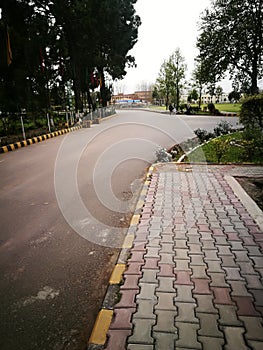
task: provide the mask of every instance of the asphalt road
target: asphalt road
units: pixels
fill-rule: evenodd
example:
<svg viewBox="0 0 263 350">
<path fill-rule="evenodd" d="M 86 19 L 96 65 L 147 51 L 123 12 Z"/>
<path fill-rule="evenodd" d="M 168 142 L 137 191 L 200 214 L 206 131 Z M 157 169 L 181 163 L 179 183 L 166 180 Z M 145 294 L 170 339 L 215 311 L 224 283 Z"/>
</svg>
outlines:
<svg viewBox="0 0 263 350">
<path fill-rule="evenodd" d="M 222 118 L 213 117 L 171 116 L 152 112 L 134 111 L 119 111 L 117 115 L 89 129 L 84 129 L 15 151 L 0 155 L 0 299 L 0 350 L 56 350 L 69 349 L 84 350 L 105 293 L 110 275 L 115 263 L 141 186 L 149 164 L 155 161 L 155 152 L 158 147 L 170 147 L 193 136 L 193 130 L 199 127 L 211 130 Z M 231 124 L 236 123 L 237 118 L 230 118 Z"/>
</svg>

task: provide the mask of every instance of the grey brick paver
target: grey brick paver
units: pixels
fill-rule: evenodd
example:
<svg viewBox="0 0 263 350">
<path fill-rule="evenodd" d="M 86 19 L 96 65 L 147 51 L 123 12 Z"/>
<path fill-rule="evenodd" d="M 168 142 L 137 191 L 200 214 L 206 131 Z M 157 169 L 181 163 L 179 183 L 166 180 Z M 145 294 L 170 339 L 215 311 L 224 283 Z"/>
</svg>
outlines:
<svg viewBox="0 0 263 350">
<path fill-rule="evenodd" d="M 202 349 L 205 350 L 222 350 L 222 348 L 225 342 L 224 343 L 224 339 L 220 338 L 209 337 L 199 336 L 198 338 L 199 340 L 202 344 Z"/>
<path fill-rule="evenodd" d="M 240 327 L 224 327 L 224 332 L 226 339 L 226 345 L 224 346 L 224 350 L 231 350 L 235 349 L 240 350 L 246 350 L 248 349 L 244 338 L 245 329 Z"/>
<path fill-rule="evenodd" d="M 223 338 L 223 333 L 219 330 L 218 326 L 218 322 L 219 316 L 216 314 L 212 314 L 200 313 L 198 312 L 196 313 L 197 317 L 200 321 L 201 326 L 199 331 L 198 332 L 199 335 L 206 336 L 216 337 Z"/>
<path fill-rule="evenodd" d="M 155 284 L 145 283 L 141 282 L 139 283 L 140 289 L 140 293 L 136 296 L 136 300 L 141 299 L 148 299 L 156 301 L 157 299 L 156 295 L 155 297 L 155 292 L 157 285 Z"/>
<path fill-rule="evenodd" d="M 243 325 L 241 321 L 238 319 L 237 314 L 237 307 L 232 305 L 221 305 L 217 304 L 216 307 L 218 309 L 219 315 L 219 324 L 223 326 L 241 326 Z"/>
<path fill-rule="evenodd" d="M 228 281 L 230 285 L 232 290 L 231 293 L 232 296 L 246 296 L 250 297 L 252 296 L 251 293 L 248 292 L 246 284 L 244 281 Z"/>
<path fill-rule="evenodd" d="M 175 299 L 176 302 L 187 302 L 194 303 L 195 301 L 193 298 L 192 294 L 192 290 L 195 288 L 192 286 L 180 285 L 176 285 L 176 289 L 177 295 Z"/>
<path fill-rule="evenodd" d="M 153 328 L 153 331 L 160 332 L 175 333 L 176 331 L 176 329 L 174 325 L 175 323 L 175 318 L 177 314 L 178 313 L 174 310 L 156 310 L 155 312 L 157 316 L 157 320 L 156 324 Z"/>
<path fill-rule="evenodd" d="M 244 324 L 245 330 L 246 328 L 245 338 L 249 340 L 254 340 L 263 342 L 263 330 L 262 319 L 257 317 L 250 317 L 240 316 L 240 318 Z"/>
<path fill-rule="evenodd" d="M 176 322 L 176 327 L 178 330 L 178 339 L 176 342 L 176 349 L 182 348 L 195 349 L 202 349 L 201 344 L 198 340 L 197 336 L 197 332 L 199 328 L 199 325 L 195 324 L 179 322 Z"/>
<path fill-rule="evenodd" d="M 198 325 L 199 321 L 195 315 L 195 310 L 197 305 L 193 303 L 185 303 L 177 302 L 176 304 L 178 311 L 178 315 L 176 318 L 176 322 L 180 322 L 197 323 Z"/>
<path fill-rule="evenodd" d="M 176 332 L 174 333 L 170 333 L 158 332 L 154 331 L 153 334 L 153 336 L 155 340 L 155 345 L 154 350 L 162 350 L 175 349 L 175 343 L 178 336 Z"/>
<path fill-rule="evenodd" d="M 154 313 L 154 307 L 157 301 L 149 300 L 138 300 L 137 303 L 137 311 L 134 313 L 133 318 L 134 319 L 138 318 L 141 319 L 145 318 L 146 319 L 156 319 L 156 315 Z"/>
<path fill-rule="evenodd" d="M 156 293 L 157 299 L 157 305 L 155 306 L 155 310 L 176 310 L 176 306 L 174 305 L 174 301 L 176 294 L 171 293 L 167 293 L 163 292 L 164 293 L 158 292 Z"/>
<path fill-rule="evenodd" d="M 218 312 L 218 311 L 215 307 L 213 301 L 214 299 L 212 295 L 207 295 L 195 294 L 193 295 L 197 302 L 196 312 L 201 313 L 210 313 L 217 314 Z"/>
<path fill-rule="evenodd" d="M 142 272 L 142 278 L 140 279 L 140 283 L 149 283 L 158 284 L 157 277 L 157 273 L 160 271 L 156 269 L 143 269 Z"/>
<path fill-rule="evenodd" d="M 154 340 L 152 336 L 152 328 L 155 323 L 155 320 L 147 319 L 133 319 L 133 321 L 132 321 L 134 325 L 133 333 L 128 339 L 128 343 L 134 344 L 135 343 L 149 344 L 153 344 Z"/>
<path fill-rule="evenodd" d="M 153 345 L 149 345 L 137 344 L 129 344 L 127 348 L 127 350 L 154 350 L 154 349 Z"/>
<path fill-rule="evenodd" d="M 193 272 L 191 278 L 203 279 L 208 278 L 207 271 L 206 273 L 207 269 L 207 266 L 206 265 L 204 266 L 192 266 L 192 270 Z"/>
<path fill-rule="evenodd" d="M 156 292 L 160 292 L 175 293 L 175 290 L 173 286 L 175 281 L 175 278 L 167 277 L 158 277 L 159 286 L 156 288 Z"/>
</svg>

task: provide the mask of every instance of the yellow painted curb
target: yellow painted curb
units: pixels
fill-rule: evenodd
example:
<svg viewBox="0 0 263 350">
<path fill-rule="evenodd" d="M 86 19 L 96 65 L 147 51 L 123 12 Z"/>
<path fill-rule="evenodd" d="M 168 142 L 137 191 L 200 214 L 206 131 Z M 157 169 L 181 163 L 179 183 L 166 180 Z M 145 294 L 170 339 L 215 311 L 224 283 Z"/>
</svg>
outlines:
<svg viewBox="0 0 263 350">
<path fill-rule="evenodd" d="M 131 218 L 130 226 L 137 225 L 138 224 L 140 219 L 140 215 L 133 215 L 132 220 Z"/>
<path fill-rule="evenodd" d="M 143 189 L 141 192 L 141 196 L 146 196 L 147 194 L 147 189 Z M 145 184 L 147 184 L 146 181 Z"/>
<path fill-rule="evenodd" d="M 7 146 L 3 146 L 3 150 L 5 154 L 6 152 L 7 154 L 8 150 Z"/>
<path fill-rule="evenodd" d="M 109 281 L 110 284 L 119 284 L 121 281 L 124 270 L 125 272 L 126 266 L 125 264 L 116 264 Z"/>
<path fill-rule="evenodd" d="M 135 238 L 134 234 L 130 234 L 126 236 L 123 243 L 122 248 L 124 249 L 128 249 L 132 248 L 134 239 Z"/>
<path fill-rule="evenodd" d="M 141 209 L 142 208 L 144 204 L 144 200 L 139 200 L 137 203 L 135 211 L 136 210 Z"/>
<path fill-rule="evenodd" d="M 27 146 L 27 142 L 26 141 L 22 141 L 22 142 L 25 148 Z"/>
<path fill-rule="evenodd" d="M 110 325 L 113 315 L 113 310 L 110 310 L 102 309 L 99 313 L 97 318 L 91 335 L 89 339 L 89 344 L 93 344 L 104 345 L 106 341 L 106 335 Z"/>
<path fill-rule="evenodd" d="M 15 148 L 14 144 L 10 144 L 10 147 L 13 152 L 15 149 Z"/>
</svg>

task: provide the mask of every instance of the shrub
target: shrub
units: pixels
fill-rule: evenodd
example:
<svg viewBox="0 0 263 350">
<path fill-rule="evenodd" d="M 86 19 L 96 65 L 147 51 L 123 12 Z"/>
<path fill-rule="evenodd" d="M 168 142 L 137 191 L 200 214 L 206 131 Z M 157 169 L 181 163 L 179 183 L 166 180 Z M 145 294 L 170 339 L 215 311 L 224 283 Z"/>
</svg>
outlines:
<svg viewBox="0 0 263 350">
<path fill-rule="evenodd" d="M 213 140 L 212 141 L 214 147 L 214 151 L 217 158 L 217 162 L 220 163 L 221 160 L 224 155 L 227 151 L 229 147 L 229 144 L 227 140 L 224 140 L 220 138 L 217 138 Z"/>
<path fill-rule="evenodd" d="M 224 120 L 221 120 L 214 129 L 214 134 L 217 136 L 224 135 L 230 133 L 232 126 L 233 125 L 229 122 Z"/>
<path fill-rule="evenodd" d="M 203 143 L 203 142 L 208 140 L 214 137 L 215 135 L 213 133 L 206 131 L 208 130 L 197 128 L 199 129 L 194 130 L 194 132 L 201 142 Z"/>
<path fill-rule="evenodd" d="M 245 129 L 251 129 L 258 128 L 262 130 L 263 130 L 263 93 L 260 94 L 251 96 L 250 96 L 243 100 L 241 107 L 240 118 L 241 123 L 244 125 Z"/>
<path fill-rule="evenodd" d="M 172 159 L 172 155 L 168 153 L 166 149 L 162 148 L 159 148 L 156 152 L 157 162 L 170 162 Z"/>
<path fill-rule="evenodd" d="M 209 111 L 209 112 L 214 113 L 215 109 L 215 105 L 213 103 L 209 103 L 207 107 Z"/>
</svg>

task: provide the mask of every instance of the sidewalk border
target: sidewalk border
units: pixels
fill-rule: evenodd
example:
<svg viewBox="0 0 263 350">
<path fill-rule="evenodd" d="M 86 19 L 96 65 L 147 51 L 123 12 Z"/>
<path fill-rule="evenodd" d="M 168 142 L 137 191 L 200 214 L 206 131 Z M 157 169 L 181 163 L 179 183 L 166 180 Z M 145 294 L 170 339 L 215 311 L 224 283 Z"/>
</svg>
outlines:
<svg viewBox="0 0 263 350">
<path fill-rule="evenodd" d="M 263 231 L 263 212 L 256 203 L 248 194 L 233 176 L 225 175 L 225 178 L 227 182 L 232 189 L 235 194 L 240 200 L 247 210 L 252 218 L 254 219 L 262 231 Z"/>
<path fill-rule="evenodd" d="M 123 274 L 126 269 L 126 266 L 130 250 L 132 248 L 135 236 L 136 227 L 139 222 L 142 210 L 150 183 L 153 171 L 154 171 L 154 164 L 149 167 L 149 168 L 143 185 L 132 217 L 120 252 L 109 281 L 107 290 L 100 310 L 97 317 L 90 337 L 88 341 L 88 345 L 87 350 L 103 350 L 107 340 L 107 333 L 111 323 L 114 313 L 113 309 L 119 298 L 118 293 L 123 278 Z"/>
<path fill-rule="evenodd" d="M 80 126 L 76 126 L 69 128 L 60 130 L 50 133 L 38 136 L 28 139 L 4 146 L 0 147 L 0 154 L 6 153 L 17 150 L 17 149 L 29 146 L 30 145 L 44 141 L 49 139 L 55 137 L 71 132 L 84 128 L 83 125 L 78 125 Z M 114 116 L 116 116 L 116 113 L 105 118 L 101 118 L 100 121 L 103 121 L 108 119 Z"/>
<path fill-rule="evenodd" d="M 38 136 L 28 139 L 4 146 L 0 147 L 0 153 L 5 153 L 9 152 L 14 151 L 17 149 L 21 148 L 37 143 L 47 140 L 51 138 L 59 136 L 82 128 L 82 126 L 76 126 L 71 128 L 59 130 L 54 132 Z"/>
</svg>

